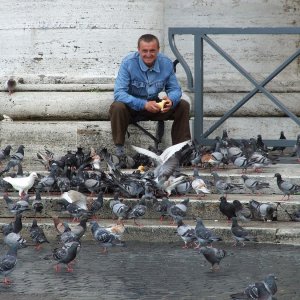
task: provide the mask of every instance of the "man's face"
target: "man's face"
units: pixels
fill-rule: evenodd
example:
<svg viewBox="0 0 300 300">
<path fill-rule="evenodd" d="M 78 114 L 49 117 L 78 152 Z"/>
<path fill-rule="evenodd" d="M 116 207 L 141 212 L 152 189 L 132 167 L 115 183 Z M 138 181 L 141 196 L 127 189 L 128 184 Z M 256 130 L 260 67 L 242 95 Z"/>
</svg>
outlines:
<svg viewBox="0 0 300 300">
<path fill-rule="evenodd" d="M 158 51 L 159 53 L 159 48 L 156 41 L 154 40 L 150 42 L 140 41 L 140 43 L 138 49 L 138 51 L 143 61 L 148 67 L 152 67 L 154 64 L 157 57 Z"/>
</svg>

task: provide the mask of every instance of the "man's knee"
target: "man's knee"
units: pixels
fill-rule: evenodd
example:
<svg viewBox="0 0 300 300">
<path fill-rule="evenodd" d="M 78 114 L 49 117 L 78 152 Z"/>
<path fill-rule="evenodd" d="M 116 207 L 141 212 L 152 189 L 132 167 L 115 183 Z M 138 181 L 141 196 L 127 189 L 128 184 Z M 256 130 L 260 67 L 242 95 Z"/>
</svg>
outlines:
<svg viewBox="0 0 300 300">
<path fill-rule="evenodd" d="M 114 101 L 111 105 L 109 111 L 109 115 L 112 116 L 112 114 L 120 113 L 120 112 L 128 110 L 127 109 L 126 104 L 125 104 L 121 102 Z"/>
<path fill-rule="evenodd" d="M 181 111 L 185 112 L 189 112 L 190 110 L 190 106 L 189 102 L 183 99 L 182 98 L 178 105 L 180 107 L 178 107 Z"/>
</svg>

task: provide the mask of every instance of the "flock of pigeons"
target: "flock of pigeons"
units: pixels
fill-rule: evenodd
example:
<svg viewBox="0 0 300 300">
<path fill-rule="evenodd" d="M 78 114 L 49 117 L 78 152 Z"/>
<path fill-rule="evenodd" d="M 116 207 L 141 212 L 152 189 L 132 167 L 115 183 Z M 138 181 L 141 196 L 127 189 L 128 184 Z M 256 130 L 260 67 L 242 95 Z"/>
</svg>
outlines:
<svg viewBox="0 0 300 300">
<path fill-rule="evenodd" d="M 7 162 L 5 167 L 0 171 L 0 186 L 9 211 L 16 216 L 13 221 L 3 226 L 4 243 L 9 247 L 8 253 L 0 257 L 0 271 L 4 276 L 4 284 L 11 284 L 7 276 L 17 264 L 17 250 L 27 246 L 27 241 L 21 236 L 22 224 L 22 213 L 28 210 L 33 210 L 35 214 L 44 212 L 47 216 L 45 201 L 41 198 L 41 193 L 57 191 L 62 195 L 56 202 L 60 209 L 68 213 L 80 223 L 73 227 L 56 216 L 51 216 L 58 234 L 59 246 L 44 258 L 56 260 L 55 270 L 59 271 L 61 264 L 65 264 L 68 271 L 73 271 L 72 265 L 81 245 L 81 238 L 87 230 L 87 222 L 89 221 L 92 235 L 106 253 L 109 246 L 125 246 L 123 235 L 126 230 L 123 219 L 133 219 L 135 224 L 140 226 L 137 220 L 145 215 L 150 203 L 155 211 L 160 213 L 162 218 L 169 215 L 177 226 L 177 232 L 184 242 L 185 249 L 192 246 L 198 249 L 211 265 L 213 271 L 217 270 L 221 261 L 226 255 L 226 251 L 212 246 L 212 244 L 223 239 L 204 226 L 203 221 L 197 217 L 195 228 L 184 223 L 189 203 L 189 197 L 178 203 L 169 200 L 169 196 L 174 193 L 184 195 L 195 193 L 202 196 L 212 191 L 221 194 L 219 210 L 232 222 L 231 229 L 236 244 L 257 240 L 237 222 L 246 222 L 252 219 L 272 220 L 276 217 L 277 205 L 251 200 L 247 206 L 236 200 L 229 204 L 225 195 L 233 190 L 244 186 L 254 193 L 269 187 L 268 183 L 256 180 L 245 174 L 250 166 L 256 172 L 278 160 L 263 144 L 261 138 L 238 142 L 230 138 L 224 133 L 222 138 L 217 137 L 215 145 L 209 149 L 198 144 L 194 141 L 188 141 L 169 147 L 164 152 L 132 146 L 138 154 L 127 160 L 136 170 L 131 173 L 118 169 L 118 158 L 112 155 L 105 149 L 98 151 L 92 149 L 87 155 L 80 146 L 76 152 L 69 151 L 59 159 L 45 147 L 45 153 L 37 152 L 37 160 L 43 164 L 49 173 L 43 176 L 34 172 L 25 177 L 22 167 L 25 146 L 20 145 L 16 153 L 10 155 L 11 145 L 0 151 L 0 162 Z M 277 290 L 275 276 L 269 274 L 264 280 L 250 285 L 241 293 L 231 295 L 232 299 L 271 299 Z M 220 178 L 216 171 L 212 172 L 213 182 L 202 179 L 199 173 L 199 167 L 214 169 L 230 163 L 242 170 L 243 185 L 230 183 Z M 100 225 L 95 219 L 104 204 L 103 197 L 105 192 L 115 194 L 109 203 L 112 213 L 119 219 L 115 225 L 108 227 Z M 50 242 L 35 218 L 29 231 L 36 249 L 40 249 L 41 244 Z M 283 192 L 283 198 L 300 191 L 300 186 L 284 180 L 279 173 L 275 175 L 279 189 Z M 183 174 L 179 168 L 183 165 L 194 167 L 193 177 Z M 122 201 L 121 196 L 137 198 L 136 204 L 131 208 Z M 12 188 L 18 191 L 20 199 L 14 202 L 7 193 Z M 292 221 L 300 221 L 300 211 L 290 214 Z M 28 191 L 35 192 L 35 198 L 30 204 Z M 98 197 L 87 197 L 88 192 Z M 17 167 L 17 174 L 10 171 Z M 285 151 L 281 148 L 272 150 Z M 294 151 L 298 157 L 297 147 Z M 104 160 L 106 168 L 101 165 Z"/>
</svg>

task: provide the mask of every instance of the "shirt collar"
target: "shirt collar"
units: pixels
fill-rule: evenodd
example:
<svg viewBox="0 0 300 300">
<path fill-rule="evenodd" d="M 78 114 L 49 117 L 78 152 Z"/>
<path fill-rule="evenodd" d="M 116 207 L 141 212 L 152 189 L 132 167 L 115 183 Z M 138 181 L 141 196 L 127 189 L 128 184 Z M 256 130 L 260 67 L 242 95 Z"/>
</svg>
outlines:
<svg viewBox="0 0 300 300">
<path fill-rule="evenodd" d="M 143 72 L 147 72 L 148 70 L 152 70 L 158 73 L 160 72 L 159 64 L 158 61 L 158 57 L 156 60 L 153 67 L 151 68 L 148 67 L 143 61 L 139 55 L 139 63 L 140 67 Z"/>
</svg>

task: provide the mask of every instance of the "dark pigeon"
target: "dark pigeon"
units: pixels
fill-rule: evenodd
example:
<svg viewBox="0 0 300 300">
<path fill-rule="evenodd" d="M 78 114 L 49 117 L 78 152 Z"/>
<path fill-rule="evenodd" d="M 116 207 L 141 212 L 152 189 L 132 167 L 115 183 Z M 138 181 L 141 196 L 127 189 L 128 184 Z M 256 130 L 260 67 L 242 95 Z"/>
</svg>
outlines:
<svg viewBox="0 0 300 300">
<path fill-rule="evenodd" d="M 235 206 L 231 203 L 227 202 L 227 199 L 223 196 L 218 200 L 220 200 L 219 209 L 221 213 L 227 217 L 228 221 L 232 219 L 232 217 L 236 217 L 235 208 Z"/>
<path fill-rule="evenodd" d="M 234 246 L 238 245 L 236 244 L 240 242 L 241 242 L 244 247 L 245 245 L 244 241 L 250 241 L 257 242 L 257 241 L 256 237 L 251 236 L 247 230 L 246 230 L 242 227 L 238 225 L 237 218 L 235 217 L 232 218 L 232 222 L 231 231 L 233 236 L 235 240 L 235 242 Z"/>
<path fill-rule="evenodd" d="M 227 255 L 226 251 L 222 249 L 218 249 L 213 247 L 201 247 L 199 253 L 202 253 L 205 258 L 211 265 L 211 270 L 214 271 L 218 270 L 219 269 L 219 265 L 222 259 Z"/>
</svg>

